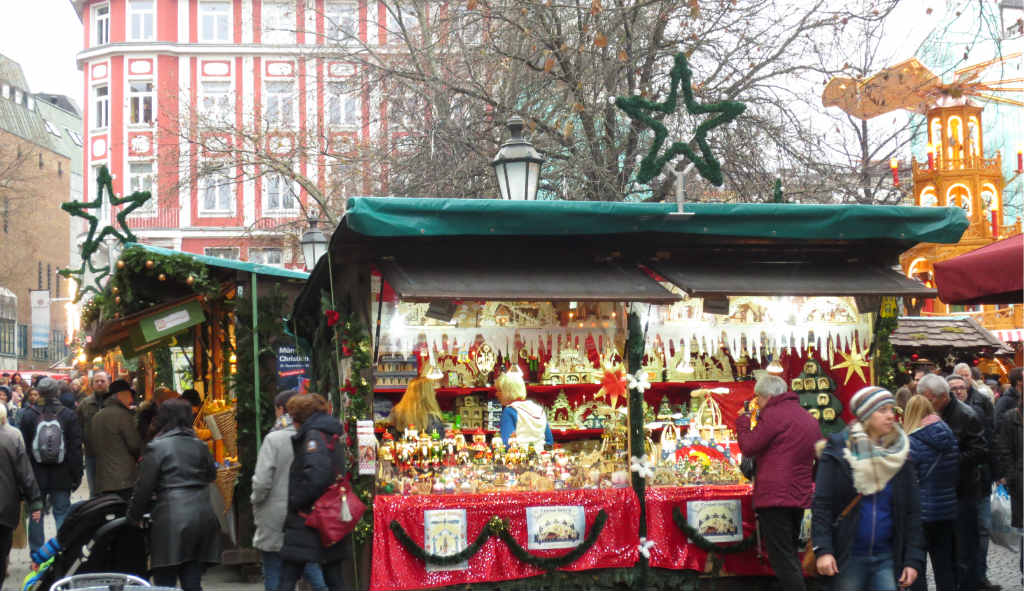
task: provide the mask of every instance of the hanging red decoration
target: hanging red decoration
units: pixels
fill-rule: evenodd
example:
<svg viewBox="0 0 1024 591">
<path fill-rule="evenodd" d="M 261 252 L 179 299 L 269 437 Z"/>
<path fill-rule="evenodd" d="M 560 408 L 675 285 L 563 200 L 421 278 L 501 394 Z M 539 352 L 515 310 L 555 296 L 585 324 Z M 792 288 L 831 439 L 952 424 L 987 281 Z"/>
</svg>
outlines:
<svg viewBox="0 0 1024 591">
<path fill-rule="evenodd" d="M 339 322 L 340 318 L 340 314 L 335 310 L 327 310 L 325 313 L 326 318 L 328 327 L 333 327 Z"/>
</svg>

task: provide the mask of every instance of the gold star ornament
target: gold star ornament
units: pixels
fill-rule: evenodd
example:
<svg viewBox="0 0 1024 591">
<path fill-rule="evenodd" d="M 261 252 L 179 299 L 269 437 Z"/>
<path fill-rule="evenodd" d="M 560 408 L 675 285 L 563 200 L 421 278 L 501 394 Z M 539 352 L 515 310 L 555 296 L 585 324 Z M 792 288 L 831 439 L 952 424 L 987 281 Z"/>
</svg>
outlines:
<svg viewBox="0 0 1024 591">
<path fill-rule="evenodd" d="M 847 370 L 843 384 L 845 386 L 849 381 L 852 375 L 856 374 L 863 382 L 867 383 L 868 381 L 864 374 L 863 369 L 870 366 L 870 363 L 865 356 L 863 351 L 860 350 L 856 339 L 853 339 L 849 352 L 838 351 L 838 354 L 843 357 L 843 361 L 834 365 L 833 369 L 845 368 Z"/>
</svg>

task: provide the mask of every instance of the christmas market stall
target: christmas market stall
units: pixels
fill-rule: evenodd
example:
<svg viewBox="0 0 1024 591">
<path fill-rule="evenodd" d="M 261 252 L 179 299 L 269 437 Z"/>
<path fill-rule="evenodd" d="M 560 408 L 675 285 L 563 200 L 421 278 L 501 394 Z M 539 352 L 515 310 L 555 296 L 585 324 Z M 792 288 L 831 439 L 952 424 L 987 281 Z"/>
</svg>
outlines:
<svg viewBox="0 0 1024 591">
<path fill-rule="evenodd" d="M 734 420 L 753 399 L 753 381 L 765 371 L 783 377 L 827 433 L 843 428 L 848 398 L 866 384 L 891 380 L 893 354 L 887 340 L 903 297 L 934 297 L 934 291 L 892 269 L 899 253 L 918 242 L 956 242 L 967 224 L 959 209 L 777 204 L 692 204 L 682 217 L 671 204 L 389 198 L 351 198 L 327 249 L 295 302 L 292 324 L 313 358 L 311 387 L 331 397 L 351 436 L 355 488 L 370 508 L 354 532 L 357 549 L 362 546 L 358 583 L 375 590 L 523 581 L 534 588 L 538 574 L 568 585 L 678 586 L 679 577 L 700 574 L 766 575 L 771 572 L 757 542 L 750 484 L 740 475 Z M 495 382 L 505 372 L 524 380 L 528 398 L 543 407 L 554 445 L 520 446 L 515 435 L 503 437 Z M 413 380 L 433 383 L 445 428 L 434 436 L 391 423 L 391 411 Z"/>
<path fill-rule="evenodd" d="M 180 393 L 189 389 L 197 391 L 201 404 L 196 417 L 196 433 L 209 444 L 218 466 L 216 505 L 220 505 L 222 524 L 234 543 L 244 545 L 251 533 L 248 489 L 260 439 L 273 423 L 272 399 L 276 394 L 279 357 L 296 358 L 294 338 L 288 338 L 283 320 L 307 273 L 275 267 L 188 253 L 128 242 L 112 262 L 109 280 L 83 307 L 81 348 L 89 357 L 102 356 L 108 373 L 113 376 L 134 375 L 139 397 L 149 401 L 160 387 Z"/>
</svg>

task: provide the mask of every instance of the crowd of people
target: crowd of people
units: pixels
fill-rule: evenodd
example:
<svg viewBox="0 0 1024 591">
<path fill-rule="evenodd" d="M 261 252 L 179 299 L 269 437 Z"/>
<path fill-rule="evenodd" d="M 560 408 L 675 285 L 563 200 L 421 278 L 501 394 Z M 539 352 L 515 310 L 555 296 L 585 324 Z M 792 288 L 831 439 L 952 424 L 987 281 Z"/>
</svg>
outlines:
<svg viewBox="0 0 1024 591">
<path fill-rule="evenodd" d="M 200 591 L 204 569 L 221 561 L 220 525 L 210 499 L 210 487 L 218 471 L 208 446 L 196 436 L 193 425 L 202 403 L 196 390 L 186 390 L 181 395 L 167 388 L 157 388 L 150 400 L 142 401 L 128 379 L 111 380 L 105 372 L 97 371 L 87 378 L 60 380 L 39 376 L 30 387 L 18 375 L 0 378 L 0 494 L 0 587 L 7 575 L 7 560 L 17 532 L 27 529 L 28 549 L 34 553 L 46 544 L 43 515 L 51 510 L 58 531 L 72 509 L 71 496 L 85 478 L 90 496 L 117 495 L 126 501 L 128 523 L 150 529 L 149 568 L 155 585 Z M 261 447 L 253 481 L 252 499 L 257 530 L 254 545 L 262 551 L 267 590 L 292 590 L 301 576 L 315 589 L 342 589 L 341 544 L 322 549 L 316 531 L 305 525 L 305 514 L 346 466 L 337 454 L 328 454 L 328 444 L 343 435 L 340 422 L 331 416 L 325 398 L 315 394 L 298 395 L 293 390 L 277 396 L 278 422 Z"/>
<path fill-rule="evenodd" d="M 841 590 L 926 589 L 926 560 L 930 558 L 938 591 L 999 590 L 987 577 L 988 538 L 991 525 L 990 497 L 994 483 L 1005 484 L 1012 501 L 1011 527 L 1021 528 L 1024 433 L 1022 429 L 1022 369 L 1011 370 L 1006 391 L 980 382 L 967 364 L 958 364 L 949 376 L 922 370 L 895 396 L 882 387 L 866 386 L 852 397 L 847 408 L 853 417 L 846 429 L 825 439 L 783 380 L 771 375 L 760 378 L 755 386 L 760 411 L 754 429 L 748 412 L 736 420 L 738 442 L 744 457 L 755 459 L 753 502 L 770 563 L 784 590 L 806 589 L 798 541 L 804 510 L 810 509 L 810 543 L 803 562 L 824 578 L 824 587 Z"/>
</svg>

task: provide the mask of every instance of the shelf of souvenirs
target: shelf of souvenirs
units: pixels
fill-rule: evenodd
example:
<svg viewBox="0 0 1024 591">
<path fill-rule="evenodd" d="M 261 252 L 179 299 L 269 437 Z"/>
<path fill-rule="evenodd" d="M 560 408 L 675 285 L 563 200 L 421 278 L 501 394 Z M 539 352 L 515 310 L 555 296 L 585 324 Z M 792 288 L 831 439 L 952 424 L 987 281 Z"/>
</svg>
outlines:
<svg viewBox="0 0 1024 591">
<path fill-rule="evenodd" d="M 598 383 L 574 383 L 570 384 L 550 385 L 530 384 L 526 386 L 528 395 L 553 396 L 564 390 L 568 394 L 576 393 L 587 394 L 595 392 L 602 387 Z M 651 382 L 649 393 L 659 393 L 665 391 L 680 389 L 692 390 L 705 388 L 707 389 L 723 387 L 727 388 L 737 382 L 703 381 L 687 381 L 685 382 Z M 475 394 L 493 394 L 496 388 L 489 386 L 476 387 L 436 388 L 436 394 L 439 399 L 452 398 Z M 374 390 L 375 394 L 391 396 L 401 396 L 405 391 L 405 387 L 379 387 Z"/>
<path fill-rule="evenodd" d="M 557 442 L 563 442 L 584 439 L 590 439 L 599 438 L 604 433 L 604 429 L 570 429 L 552 428 L 552 433 L 553 439 Z M 471 436 L 480 433 L 490 437 L 498 433 L 498 430 L 484 429 L 462 429 L 458 432 L 465 436 Z M 376 426 L 374 431 L 377 436 L 381 435 L 387 430 L 382 426 Z"/>
</svg>

